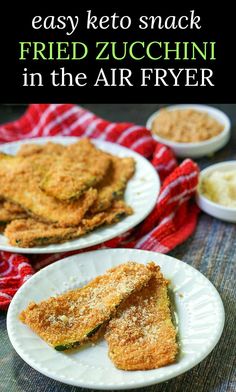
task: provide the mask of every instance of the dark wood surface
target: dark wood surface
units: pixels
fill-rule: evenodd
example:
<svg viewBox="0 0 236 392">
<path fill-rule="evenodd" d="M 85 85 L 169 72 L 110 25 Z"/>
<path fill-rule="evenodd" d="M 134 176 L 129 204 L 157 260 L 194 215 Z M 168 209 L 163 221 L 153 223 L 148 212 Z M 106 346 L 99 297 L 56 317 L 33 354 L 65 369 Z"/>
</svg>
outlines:
<svg viewBox="0 0 236 392">
<path fill-rule="evenodd" d="M 200 270 L 215 286 L 221 295 L 224 304 L 226 315 L 225 327 L 220 342 L 209 356 L 196 367 L 184 374 L 168 382 L 141 389 L 138 391 L 153 392 L 236 392 L 236 330 L 235 303 L 236 237 L 236 225 L 222 222 L 207 215 L 201 214 L 197 228 L 193 236 L 169 254 L 180 259 Z M 0 392 L 78 392 L 82 389 L 65 385 L 45 377 L 26 364 L 15 352 L 8 339 L 6 328 L 6 316 L 4 312 L 0 316 Z M 144 125 L 148 116 L 161 105 L 152 104 L 128 105 L 121 104 L 117 105 L 109 104 L 85 104 L 84 106 L 101 116 L 113 121 L 131 121 Z M 232 137 L 227 146 L 212 157 L 198 160 L 200 167 L 205 167 L 213 163 L 225 160 L 236 159 L 236 105 L 214 105 L 224 110 L 232 119 Z M 24 107 L 1 105 L 0 110 L 0 122 L 10 121 L 18 117 L 23 111 Z"/>
</svg>

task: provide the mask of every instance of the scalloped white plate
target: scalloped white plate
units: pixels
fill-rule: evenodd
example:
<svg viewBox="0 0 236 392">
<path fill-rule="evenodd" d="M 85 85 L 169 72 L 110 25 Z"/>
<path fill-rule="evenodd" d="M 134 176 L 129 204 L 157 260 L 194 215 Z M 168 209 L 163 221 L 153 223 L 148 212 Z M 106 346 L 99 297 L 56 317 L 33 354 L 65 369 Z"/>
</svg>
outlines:
<svg viewBox="0 0 236 392">
<path fill-rule="evenodd" d="M 124 233 L 139 224 L 152 210 L 155 206 L 160 189 L 160 182 L 158 174 L 152 165 L 144 158 L 139 154 L 131 150 L 117 144 L 107 142 L 93 139 L 94 144 L 103 150 L 121 157 L 134 157 L 136 164 L 136 170 L 134 175 L 128 183 L 125 193 L 125 201 L 132 207 L 134 211 L 133 215 L 126 217 L 116 224 L 99 228 L 88 234 L 77 239 L 68 241 L 61 244 L 54 244 L 40 247 L 28 248 L 24 248 L 14 247 L 9 244 L 5 236 L 0 235 L 0 250 L 3 250 L 18 253 L 51 253 L 66 252 L 93 246 L 113 238 Z M 46 137 L 22 140 L 17 142 L 7 143 L 0 146 L 0 151 L 9 154 L 16 154 L 21 145 L 27 143 L 36 144 L 44 144 L 49 141 L 67 145 L 75 142 L 79 139 L 75 137 L 62 137 Z"/>
<path fill-rule="evenodd" d="M 224 324 L 224 309 L 220 296 L 212 284 L 199 272 L 184 262 L 165 255 L 152 252 L 130 249 L 111 249 L 89 252 L 69 257 L 53 264 L 43 269 L 27 281 L 16 294 L 9 308 L 7 318 L 7 327 L 10 340 L 17 353 L 31 366 L 45 375 L 61 382 L 85 388 L 109 390 L 143 387 L 165 381 L 181 374 L 195 366 L 209 354 L 217 343 L 221 335 Z M 102 274 L 109 268 L 130 260 L 145 264 L 150 261 L 154 261 L 160 266 L 165 277 L 171 280 L 171 284 L 178 320 L 179 335 L 181 351 L 176 363 L 156 370 L 144 371 L 122 371 L 116 369 L 107 354 L 107 346 L 104 340 L 93 346 L 70 353 L 58 352 L 50 347 L 28 328 L 18 320 L 19 313 L 28 305 L 29 301 L 39 301 L 61 292 L 80 287 L 96 276 Z"/>
</svg>

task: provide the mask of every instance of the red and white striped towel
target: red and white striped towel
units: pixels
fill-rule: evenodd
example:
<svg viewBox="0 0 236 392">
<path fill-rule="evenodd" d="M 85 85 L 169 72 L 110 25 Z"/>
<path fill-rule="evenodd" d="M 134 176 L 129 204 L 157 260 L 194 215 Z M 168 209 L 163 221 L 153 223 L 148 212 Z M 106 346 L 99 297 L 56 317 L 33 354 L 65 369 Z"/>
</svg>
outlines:
<svg viewBox="0 0 236 392">
<path fill-rule="evenodd" d="M 69 136 L 84 136 L 105 140 L 123 145 L 139 153 L 149 159 L 158 172 L 163 183 L 156 206 L 149 216 L 137 227 L 125 234 L 93 248 L 94 249 L 109 247 L 129 247 L 166 253 L 187 239 L 194 231 L 197 221 L 198 209 L 192 199 L 198 183 L 199 170 L 197 164 L 188 158 L 178 166 L 175 157 L 169 148 L 155 141 L 151 136 L 149 131 L 144 127 L 129 123 L 112 123 L 98 117 L 94 114 L 79 106 L 68 104 L 31 104 L 26 112 L 19 120 L 0 126 L 0 142 L 8 142 L 26 138 L 60 135 Z M 0 252 L 0 309 L 6 309 L 17 290 L 35 271 L 61 258 L 82 251 L 75 251 L 68 253 L 62 253 L 50 255 L 32 255 L 28 256 L 13 254 L 6 252 Z"/>
</svg>

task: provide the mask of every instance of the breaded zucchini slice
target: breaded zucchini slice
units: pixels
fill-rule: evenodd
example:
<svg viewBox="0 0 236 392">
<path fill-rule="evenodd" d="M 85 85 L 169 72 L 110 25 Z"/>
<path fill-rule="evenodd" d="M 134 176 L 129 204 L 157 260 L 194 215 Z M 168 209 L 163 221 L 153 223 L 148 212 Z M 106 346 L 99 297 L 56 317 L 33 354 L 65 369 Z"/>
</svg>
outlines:
<svg viewBox="0 0 236 392">
<path fill-rule="evenodd" d="M 11 245 L 24 248 L 26 247 L 43 246 L 55 243 L 60 243 L 77 238 L 90 232 L 100 226 L 117 222 L 127 215 L 132 214 L 132 209 L 122 201 L 115 201 L 107 211 L 95 214 L 96 215 L 87 214 L 78 227 L 69 227 L 63 228 L 55 226 L 57 225 L 43 223 L 31 218 L 15 220 L 8 224 L 4 233 L 8 239 Z"/>
<path fill-rule="evenodd" d="M 66 147 L 63 145 L 57 143 L 49 142 L 45 144 L 26 143 L 21 146 L 16 155 L 19 156 L 24 157 L 41 154 L 49 154 L 60 155 L 64 151 Z"/>
<path fill-rule="evenodd" d="M 27 216 L 26 212 L 23 210 L 18 206 L 12 203 L 1 201 L 0 200 L 0 231 L 2 231 L 1 229 L 5 229 L 3 228 L 10 222 L 14 220 L 26 218 Z"/>
<path fill-rule="evenodd" d="M 115 313 L 119 305 L 133 292 L 141 289 L 149 280 L 152 274 L 151 270 L 144 265 L 132 262 L 120 265 L 107 271 L 105 274 L 97 277 L 84 287 L 68 292 L 57 297 L 52 297 L 39 303 L 30 303 L 26 309 L 20 313 L 20 320 L 28 326 L 51 346 L 60 351 L 69 349 L 80 346 L 88 341 L 97 334 L 99 330 Z"/>
<path fill-rule="evenodd" d="M 81 221 L 86 213 L 95 201 L 97 197 L 97 190 L 91 188 L 86 192 L 77 200 L 69 202 L 62 202 L 48 195 L 39 188 L 40 181 L 47 168 L 53 163 L 54 157 L 49 154 L 37 154 L 27 157 L 15 156 L 11 156 L 0 154 L 0 197 L 20 205 L 28 214 L 40 220 L 47 222 L 56 223 L 62 227 L 77 226 Z"/>
<path fill-rule="evenodd" d="M 79 198 L 87 189 L 96 185 L 103 179 L 106 174 L 110 164 L 111 160 L 108 154 L 98 149 L 87 139 L 81 139 L 76 143 L 69 145 L 53 164 L 51 165 L 49 170 L 46 173 L 40 184 L 40 188 L 49 195 L 63 201 L 73 200 Z"/>
<path fill-rule="evenodd" d="M 171 317 L 170 304 L 167 287 L 168 283 L 163 277 L 159 268 L 153 264 L 148 267 L 153 271 L 153 275 L 148 284 L 140 292 L 135 292 L 130 296 L 121 305 L 118 309 L 116 316 L 109 322 L 105 336 L 109 347 L 109 356 L 117 368 L 125 370 L 146 370 L 158 368 L 173 363 L 178 352 L 178 346 L 176 340 L 176 330 L 172 322 Z"/>
<path fill-rule="evenodd" d="M 108 208 L 111 204 L 113 200 L 123 197 L 124 192 L 128 181 L 134 175 L 135 169 L 135 163 L 134 159 L 129 157 L 125 158 L 121 158 L 113 156 L 111 156 L 111 164 L 107 174 L 97 187 L 98 193 L 97 199 L 92 207 L 92 212 L 97 212 L 102 211 Z"/>
<path fill-rule="evenodd" d="M 26 215 L 24 209 L 19 205 L 8 201 L 4 201 L 3 204 L 4 209 L 10 213 L 15 214 L 19 214 L 24 215 L 22 214 Z"/>
</svg>

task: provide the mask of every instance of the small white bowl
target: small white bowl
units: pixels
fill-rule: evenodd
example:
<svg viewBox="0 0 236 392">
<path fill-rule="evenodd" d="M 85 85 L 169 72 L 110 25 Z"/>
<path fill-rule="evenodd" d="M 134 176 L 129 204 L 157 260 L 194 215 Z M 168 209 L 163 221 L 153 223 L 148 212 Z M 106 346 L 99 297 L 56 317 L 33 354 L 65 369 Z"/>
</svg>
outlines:
<svg viewBox="0 0 236 392">
<path fill-rule="evenodd" d="M 230 222 L 236 223 L 236 208 L 232 208 L 221 205 L 212 201 L 206 197 L 201 193 L 199 187 L 196 197 L 196 201 L 199 207 L 206 213 L 214 217 L 225 221 Z M 221 171 L 236 170 L 236 160 L 234 161 L 228 161 L 212 165 L 205 169 L 201 171 L 200 176 L 200 184 L 202 178 L 204 178 L 214 171 Z"/>
<path fill-rule="evenodd" d="M 160 142 L 169 146 L 174 152 L 177 157 L 181 157 L 198 158 L 211 154 L 217 151 L 223 147 L 229 141 L 230 135 L 230 131 L 231 123 L 229 117 L 225 113 L 220 110 L 213 107 L 207 105 L 191 104 L 181 104 L 177 105 L 172 105 L 164 108 L 169 111 L 177 110 L 192 109 L 208 113 L 212 117 L 222 124 L 224 128 L 220 134 L 212 138 L 202 142 L 193 142 L 185 143 L 175 142 L 161 137 L 156 134 L 152 133 L 153 138 Z M 146 126 L 151 132 L 154 119 L 159 115 L 161 109 L 150 116 L 147 121 Z"/>
</svg>

